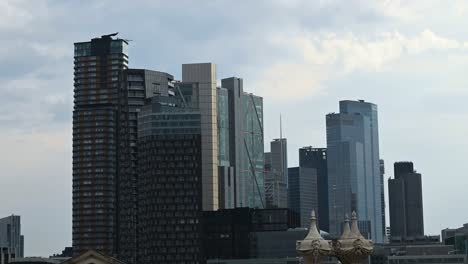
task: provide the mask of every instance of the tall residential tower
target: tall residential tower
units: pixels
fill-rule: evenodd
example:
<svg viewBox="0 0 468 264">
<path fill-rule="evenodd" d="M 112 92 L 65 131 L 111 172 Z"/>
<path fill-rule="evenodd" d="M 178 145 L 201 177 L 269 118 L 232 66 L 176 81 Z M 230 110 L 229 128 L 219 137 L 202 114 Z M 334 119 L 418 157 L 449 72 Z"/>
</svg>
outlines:
<svg viewBox="0 0 468 264">
<path fill-rule="evenodd" d="M 119 236 L 133 234 L 120 234 L 118 225 L 126 226 L 125 221 L 130 221 L 124 215 L 133 210 L 135 205 L 130 204 L 128 208 L 120 207 L 118 202 L 121 192 L 132 191 L 121 187 L 120 182 L 118 154 L 119 142 L 119 89 L 123 71 L 128 68 L 127 40 L 111 38 L 116 34 L 100 36 L 87 42 L 74 43 L 74 99 L 73 122 L 73 246 L 74 254 L 79 254 L 91 248 L 112 256 L 116 256 L 118 252 Z"/>
</svg>

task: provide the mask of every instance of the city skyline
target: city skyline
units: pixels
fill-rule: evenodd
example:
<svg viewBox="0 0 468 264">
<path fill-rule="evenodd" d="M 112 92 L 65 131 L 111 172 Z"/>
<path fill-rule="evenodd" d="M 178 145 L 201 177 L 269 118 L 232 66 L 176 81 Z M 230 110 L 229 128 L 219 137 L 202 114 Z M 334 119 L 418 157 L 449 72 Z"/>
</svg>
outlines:
<svg viewBox="0 0 468 264">
<path fill-rule="evenodd" d="M 0 58 L 5 63 L 0 77 L 2 98 L 1 121 L 2 169 L 6 184 L 0 199 L 10 201 L 0 209 L 0 216 L 21 215 L 23 232 L 28 239 L 25 251 L 28 255 L 47 255 L 58 252 L 71 243 L 71 113 L 73 96 L 71 43 L 118 31 L 123 38 L 130 38 L 131 67 L 143 67 L 173 73 L 180 77 L 180 64 L 191 62 L 212 62 L 218 64 L 218 76 L 240 76 L 249 85 L 244 88 L 264 98 L 265 118 L 265 144 L 278 135 L 278 116 L 282 112 L 284 137 L 288 139 L 288 166 L 298 166 L 297 149 L 304 146 L 325 147 L 325 114 L 334 111 L 340 99 L 364 99 L 379 105 L 381 157 L 389 164 L 401 160 L 413 160 L 424 177 L 423 190 L 426 234 L 438 234 L 442 228 L 460 226 L 468 217 L 467 210 L 451 211 L 450 206 L 454 201 L 463 200 L 465 162 L 468 128 L 459 122 L 468 116 L 462 106 L 467 95 L 464 89 L 468 83 L 463 73 L 467 65 L 465 29 L 454 26 L 464 21 L 463 15 L 468 9 L 466 3 L 460 2 L 449 7 L 440 2 L 439 7 L 454 15 L 447 18 L 433 13 L 432 20 L 425 20 L 417 13 L 430 12 L 426 3 L 420 5 L 399 3 L 383 5 L 359 0 L 363 7 L 357 8 L 345 3 L 309 4 L 298 2 L 292 3 L 287 12 L 282 12 L 285 3 L 276 2 L 269 6 L 262 4 L 231 3 L 230 7 L 238 11 L 228 15 L 221 4 L 202 4 L 213 12 L 207 19 L 195 21 L 189 30 L 179 21 L 168 19 L 169 10 L 176 11 L 186 19 L 194 21 L 199 14 L 198 7 L 186 8 L 178 3 L 163 9 L 160 3 L 140 3 L 130 7 L 109 2 L 79 6 L 51 1 L 7 3 L 0 16 L 0 34 L 10 37 Z M 124 21 L 103 22 L 112 16 L 139 11 L 147 15 L 149 24 L 134 28 Z M 216 26 L 203 38 L 191 32 L 201 32 L 211 24 L 213 19 L 227 22 L 222 26 Z M 263 8 L 277 21 L 254 14 Z M 231 14 L 243 12 L 247 18 L 241 19 Z M 393 173 L 390 167 L 384 178 L 385 182 Z M 448 172 L 443 164 L 454 164 Z M 434 117 L 441 123 L 434 126 Z M 89 15 L 96 18 L 87 20 Z"/>
</svg>

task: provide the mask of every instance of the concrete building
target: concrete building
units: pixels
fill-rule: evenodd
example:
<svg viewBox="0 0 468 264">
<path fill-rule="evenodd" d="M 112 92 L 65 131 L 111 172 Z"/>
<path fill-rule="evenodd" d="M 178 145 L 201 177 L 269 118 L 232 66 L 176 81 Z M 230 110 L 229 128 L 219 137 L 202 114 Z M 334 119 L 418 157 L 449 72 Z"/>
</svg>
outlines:
<svg viewBox="0 0 468 264">
<path fill-rule="evenodd" d="M 306 228 L 310 227 L 310 216 L 312 211 L 319 207 L 318 196 L 317 169 L 304 167 L 294 167 L 288 169 L 288 180 L 289 184 L 288 193 L 288 208 L 296 212 L 300 215 L 300 226 Z"/>
<path fill-rule="evenodd" d="M 0 218 L 0 248 L 8 254 L 12 254 L 16 257 L 24 257 L 24 237 L 21 233 L 21 217 L 17 215 L 11 215 L 11 216 Z"/>
<path fill-rule="evenodd" d="M 381 190 L 381 180 L 379 152 L 378 119 L 377 105 L 360 100 L 358 101 L 340 101 L 340 113 L 334 113 L 326 115 L 327 137 L 327 151 L 329 210 L 330 232 L 333 236 L 340 234 L 341 229 L 345 215 L 354 210 L 359 214 L 362 225 L 370 227 L 371 239 L 379 243 L 383 242 L 384 227 L 382 223 Z"/>
<path fill-rule="evenodd" d="M 299 149 L 299 167 L 303 167 L 312 168 L 316 170 L 317 174 L 317 191 L 318 207 L 314 208 L 317 214 L 318 224 L 319 229 L 325 231 L 329 232 L 329 213 L 328 190 L 328 180 L 327 157 L 327 148 L 315 148 L 311 147 L 304 147 Z"/>
<path fill-rule="evenodd" d="M 396 240 L 410 240 L 417 239 L 424 236 L 423 202 L 422 197 L 422 191 L 421 174 L 415 172 L 413 166 L 413 162 L 396 162 L 394 165 L 395 178 L 388 180 L 389 196 L 391 237 L 391 241 Z"/>
</svg>

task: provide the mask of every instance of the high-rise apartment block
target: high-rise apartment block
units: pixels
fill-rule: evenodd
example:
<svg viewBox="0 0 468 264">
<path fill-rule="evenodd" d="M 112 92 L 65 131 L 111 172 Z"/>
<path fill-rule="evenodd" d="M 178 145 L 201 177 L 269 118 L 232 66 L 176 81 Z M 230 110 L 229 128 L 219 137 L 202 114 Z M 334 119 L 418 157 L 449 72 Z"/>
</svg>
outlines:
<svg viewBox="0 0 468 264">
<path fill-rule="evenodd" d="M 314 209 L 317 215 L 318 225 L 319 229 L 325 231 L 329 232 L 329 214 L 328 191 L 328 180 L 327 157 L 327 148 L 322 148 L 304 147 L 299 149 L 299 167 L 312 168 L 316 170 L 317 178 L 317 193 L 318 205 Z"/>
<path fill-rule="evenodd" d="M 340 232 L 345 215 L 356 210 L 361 220 L 360 225 L 369 229 L 372 239 L 378 243 L 383 243 L 384 226 L 382 226 L 381 187 L 381 175 L 380 170 L 377 105 L 360 100 L 358 101 L 340 101 L 340 113 L 334 113 L 326 115 L 327 137 L 327 156 L 329 191 L 329 207 L 330 233 L 337 236 Z"/>
<path fill-rule="evenodd" d="M 300 218 L 300 227 L 310 228 L 310 216 L 312 211 L 319 209 L 318 200 L 317 170 L 315 168 L 299 167 L 288 168 L 288 207 L 299 214 Z"/>
<path fill-rule="evenodd" d="M 133 204 L 122 204 L 118 203 L 124 193 L 133 192 L 134 184 L 127 178 L 131 176 L 119 174 L 119 141 L 120 133 L 119 129 L 120 119 L 119 111 L 120 87 L 123 71 L 128 68 L 127 41 L 120 39 L 113 39 L 111 34 L 85 42 L 75 43 L 74 103 L 73 120 L 73 248 L 76 255 L 88 249 L 94 249 L 109 255 L 117 255 L 120 242 L 134 243 L 134 238 L 122 239 L 120 238 L 134 235 L 134 231 L 123 228 L 121 233 L 119 227 L 133 227 L 132 219 L 127 216 L 135 209 Z M 126 186 L 128 182 L 132 186 Z"/>
<path fill-rule="evenodd" d="M 24 257 L 24 237 L 21 233 L 21 220 L 20 216 L 16 215 L 11 215 L 11 216 L 0 218 L 0 249 L 5 255 L 5 259 L 7 256 Z"/>
<path fill-rule="evenodd" d="M 391 240 L 407 240 L 416 239 L 424 236 L 423 202 L 422 197 L 422 189 L 421 174 L 415 172 L 413 166 L 413 162 L 396 162 L 394 165 L 394 179 L 389 179 L 388 181 L 391 236 Z"/>
</svg>

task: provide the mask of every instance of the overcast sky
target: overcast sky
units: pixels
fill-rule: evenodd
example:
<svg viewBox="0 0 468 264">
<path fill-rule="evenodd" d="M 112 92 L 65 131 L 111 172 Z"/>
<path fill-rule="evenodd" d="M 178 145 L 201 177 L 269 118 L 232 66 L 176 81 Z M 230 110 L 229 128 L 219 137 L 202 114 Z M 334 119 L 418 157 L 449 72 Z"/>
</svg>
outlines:
<svg viewBox="0 0 468 264">
<path fill-rule="evenodd" d="M 14 213 L 22 216 L 22 231 L 25 236 L 25 255 L 49 255 L 71 245 L 72 126 L 73 84 L 73 43 L 117 31 L 121 38 L 131 39 L 129 51 L 130 67 L 154 69 L 171 73 L 180 79 L 181 63 L 212 62 L 218 65 L 218 79 L 235 76 L 244 78 L 244 89 L 264 97 L 265 133 L 265 150 L 269 151 L 269 140 L 279 136 L 279 114 L 283 116 L 283 134 L 288 140 L 289 167 L 298 165 L 298 148 L 307 145 L 325 147 L 325 114 L 338 111 L 338 101 L 345 99 L 364 99 L 379 105 L 380 156 L 386 161 L 386 179 L 393 174 L 393 161 L 412 160 L 418 172 L 422 172 L 425 225 L 426 234 L 438 234 L 445 227 L 457 227 L 468 221 L 467 187 L 468 183 L 468 73 L 468 1 L 446 0 L 381 1 L 335 0 L 297 1 L 293 0 L 273 1 L 116 1 L 0 0 L 0 217 Z"/>
</svg>

